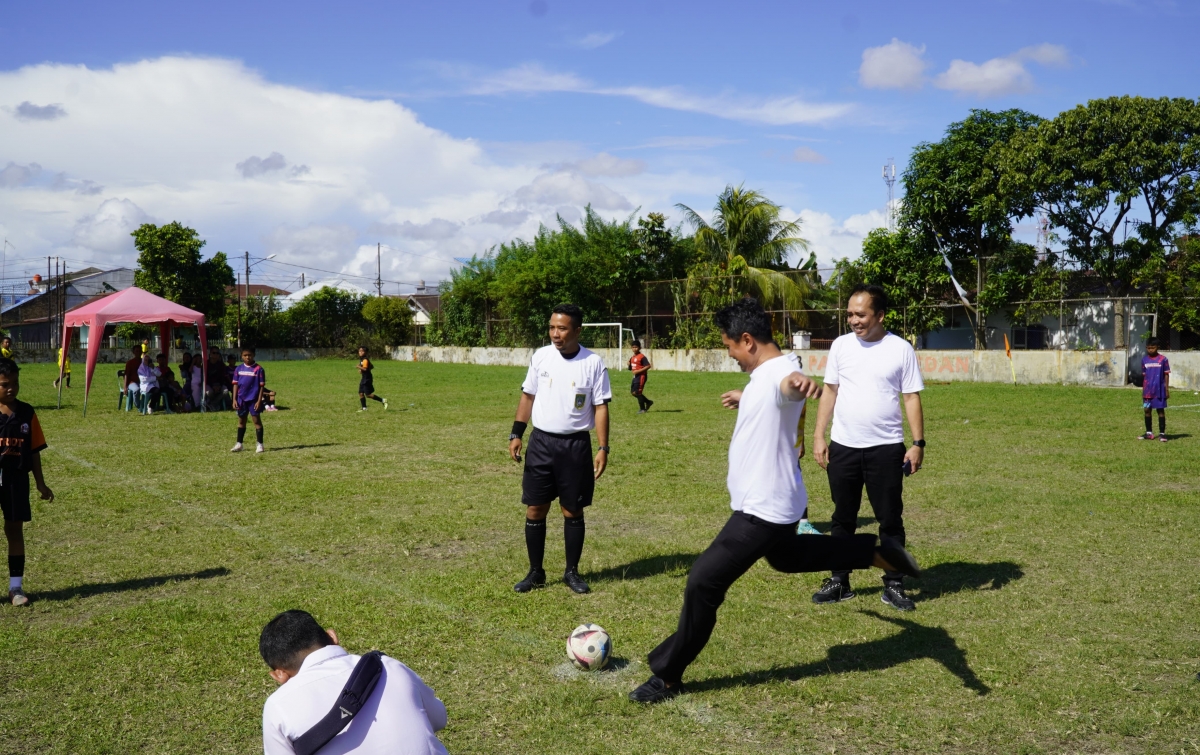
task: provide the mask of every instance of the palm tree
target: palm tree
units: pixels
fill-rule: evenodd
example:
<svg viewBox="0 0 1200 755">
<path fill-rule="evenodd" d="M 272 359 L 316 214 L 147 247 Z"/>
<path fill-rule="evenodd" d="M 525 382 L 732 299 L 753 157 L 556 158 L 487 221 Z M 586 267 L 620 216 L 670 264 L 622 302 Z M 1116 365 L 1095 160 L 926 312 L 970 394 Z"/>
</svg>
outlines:
<svg viewBox="0 0 1200 755">
<path fill-rule="evenodd" d="M 735 295 L 737 276 L 743 277 L 749 290 L 754 293 L 768 306 L 780 306 L 786 310 L 803 310 L 812 292 L 806 276 L 789 277 L 781 271 L 788 270 L 787 259 L 792 250 L 807 250 L 808 242 L 800 236 L 800 221 L 783 221 L 780 216 L 780 207 L 756 191 L 730 185 L 719 195 L 711 224 L 689 207 L 682 204 L 675 205 L 695 229 L 694 239 L 697 249 L 726 275 L 730 276 L 730 295 Z M 797 320 L 806 321 L 804 313 Z"/>
</svg>

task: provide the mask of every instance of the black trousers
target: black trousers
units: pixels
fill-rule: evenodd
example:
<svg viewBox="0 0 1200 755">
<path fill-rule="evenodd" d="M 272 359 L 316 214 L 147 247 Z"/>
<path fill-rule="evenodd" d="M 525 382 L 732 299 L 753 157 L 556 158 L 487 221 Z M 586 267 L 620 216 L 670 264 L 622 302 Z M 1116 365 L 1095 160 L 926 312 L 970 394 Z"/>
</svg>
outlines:
<svg viewBox="0 0 1200 755">
<path fill-rule="evenodd" d="M 855 535 L 864 485 L 878 525 L 880 536 L 895 539 L 900 545 L 905 545 L 905 531 L 903 523 L 903 465 L 906 449 L 904 442 L 864 448 L 852 448 L 833 442 L 829 445 L 828 479 L 834 510 L 832 518 L 831 536 L 838 537 Z M 900 581 L 904 578 L 900 572 L 889 571 L 884 574 L 884 581 Z M 847 580 L 849 570 L 833 570 L 833 577 Z"/>
<path fill-rule="evenodd" d="M 706 645 L 716 624 L 717 612 L 724 600 L 728 589 L 761 558 L 766 558 L 771 568 L 784 573 L 815 572 L 830 569 L 860 569 L 872 566 L 875 550 L 875 535 L 863 535 L 837 539 L 821 535 L 797 535 L 795 522 L 788 524 L 775 524 L 741 512 L 734 512 L 716 538 L 694 564 L 688 577 L 677 631 L 649 653 L 649 665 L 654 674 L 671 683 L 679 682 L 685 670 Z"/>
</svg>

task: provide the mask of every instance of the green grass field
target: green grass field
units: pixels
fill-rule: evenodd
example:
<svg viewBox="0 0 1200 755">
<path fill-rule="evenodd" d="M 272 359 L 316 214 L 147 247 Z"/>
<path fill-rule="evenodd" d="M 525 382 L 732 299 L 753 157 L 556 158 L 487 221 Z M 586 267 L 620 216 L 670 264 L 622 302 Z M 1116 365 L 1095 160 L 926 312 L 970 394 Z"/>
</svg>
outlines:
<svg viewBox="0 0 1200 755">
<path fill-rule="evenodd" d="M 504 454 L 522 369 L 380 362 L 375 383 L 394 409 L 358 414 L 353 362 L 266 363 L 284 411 L 266 415 L 268 454 L 230 455 L 236 421 L 231 413 L 145 417 L 117 412 L 111 366 L 101 367 L 86 420 L 78 380 L 61 411 L 53 410 L 50 364 L 25 368 L 21 396 L 37 406 L 51 446 L 42 458 L 56 502 L 36 502 L 27 534 L 29 608 L 0 607 L 0 753 L 261 753 L 261 703 L 274 688 L 257 653 L 258 632 L 277 611 L 300 606 L 337 631 L 350 651 L 380 648 L 414 668 L 448 705 L 451 724 L 441 738 L 454 753 L 1041 753 L 1172 753 L 1200 751 L 1199 453 L 1200 412 L 1188 407 L 1169 412 L 1174 443 L 1139 443 L 1140 404 L 1134 391 L 997 385 L 932 385 L 925 391 L 928 461 L 906 490 L 909 545 L 928 572 L 912 586 L 919 610 L 905 615 L 880 604 L 877 572 L 857 577 L 858 600 L 824 608 L 809 602 L 823 575 L 782 576 L 761 562 L 731 590 L 712 641 L 688 673 L 691 693 L 654 708 L 635 707 L 624 695 L 648 675 L 644 654 L 674 629 L 688 566 L 728 518 L 724 459 L 735 414 L 719 409 L 718 394 L 746 382 L 742 375 L 652 373 L 647 393 L 658 402 L 649 415 L 637 416 L 622 373 L 616 377 L 611 466 L 597 488 L 581 570 L 594 593 L 575 597 L 561 583 L 522 597 L 510 588 L 526 571 L 519 469 Z M 584 620 L 602 624 L 615 638 L 615 669 L 586 676 L 565 665 L 564 638 Z M 825 530 L 831 507 L 823 474 L 805 459 L 813 520 Z M 561 525 L 552 517 L 546 565 L 552 576 L 562 569 Z M 1200 397 L 1176 392 L 1172 403 L 1200 405 Z"/>
</svg>

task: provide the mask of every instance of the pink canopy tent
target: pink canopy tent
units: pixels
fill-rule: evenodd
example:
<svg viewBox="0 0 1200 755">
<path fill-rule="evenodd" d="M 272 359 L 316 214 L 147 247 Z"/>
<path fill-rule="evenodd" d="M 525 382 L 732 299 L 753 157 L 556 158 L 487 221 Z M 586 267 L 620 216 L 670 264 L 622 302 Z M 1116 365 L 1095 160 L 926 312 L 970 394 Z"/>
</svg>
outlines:
<svg viewBox="0 0 1200 755">
<path fill-rule="evenodd" d="M 133 287 L 93 300 L 65 313 L 62 340 L 65 349 L 70 344 L 73 328 L 87 326 L 89 330 L 86 359 L 84 413 L 86 417 L 87 400 L 106 325 L 110 323 L 127 323 L 158 324 L 160 329 L 160 342 L 165 349 L 170 342 L 171 328 L 175 325 L 195 325 L 198 330 L 202 354 L 207 355 L 207 338 L 204 315 L 139 288 Z M 62 375 L 63 366 L 60 361 L 59 401 L 61 406 Z M 202 369 L 202 376 L 208 371 Z"/>
</svg>

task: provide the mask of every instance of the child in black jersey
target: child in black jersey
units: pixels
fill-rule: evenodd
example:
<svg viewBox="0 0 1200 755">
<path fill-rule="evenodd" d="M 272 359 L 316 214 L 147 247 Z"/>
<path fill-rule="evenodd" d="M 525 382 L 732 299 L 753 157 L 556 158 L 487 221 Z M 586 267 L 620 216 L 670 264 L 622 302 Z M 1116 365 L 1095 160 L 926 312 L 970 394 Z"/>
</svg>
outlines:
<svg viewBox="0 0 1200 755">
<path fill-rule="evenodd" d="M 360 375 L 359 395 L 360 399 L 360 411 L 367 411 L 366 399 L 368 398 L 382 403 L 385 410 L 389 407 L 387 399 L 374 395 L 373 376 L 373 363 L 369 360 L 367 347 L 361 345 L 358 349 L 358 368 Z"/>
</svg>

